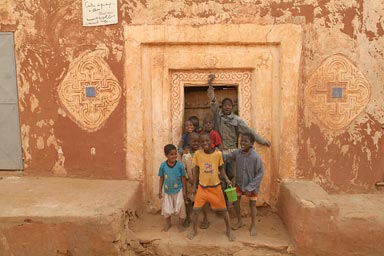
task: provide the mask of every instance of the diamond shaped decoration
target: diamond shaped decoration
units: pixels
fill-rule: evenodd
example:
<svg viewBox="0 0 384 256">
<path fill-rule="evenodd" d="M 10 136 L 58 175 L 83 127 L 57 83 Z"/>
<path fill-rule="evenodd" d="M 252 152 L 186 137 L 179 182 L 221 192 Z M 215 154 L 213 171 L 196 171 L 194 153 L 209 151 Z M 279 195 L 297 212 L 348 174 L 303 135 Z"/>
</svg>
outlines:
<svg viewBox="0 0 384 256">
<path fill-rule="evenodd" d="M 64 78 L 59 85 L 57 90 L 60 102 L 72 120 L 83 129 L 89 132 L 94 132 L 101 128 L 104 123 L 115 109 L 122 95 L 122 90 L 117 79 L 113 74 L 108 65 L 101 57 L 95 56 L 85 56 L 72 64 Z M 91 93 L 89 88 L 93 88 Z"/>
<path fill-rule="evenodd" d="M 309 109 L 317 118 L 321 124 L 332 130 L 339 130 L 348 126 L 366 107 L 370 99 L 371 93 L 370 86 L 367 80 L 360 70 L 355 66 L 343 55 L 337 54 L 327 58 L 311 76 L 306 85 L 304 93 L 305 102 Z"/>
</svg>

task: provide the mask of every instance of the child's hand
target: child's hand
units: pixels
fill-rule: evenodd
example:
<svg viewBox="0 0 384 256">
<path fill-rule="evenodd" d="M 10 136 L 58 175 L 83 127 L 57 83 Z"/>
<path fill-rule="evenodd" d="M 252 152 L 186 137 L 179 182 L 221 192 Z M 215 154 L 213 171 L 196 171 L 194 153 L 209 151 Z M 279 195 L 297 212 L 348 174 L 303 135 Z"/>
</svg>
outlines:
<svg viewBox="0 0 384 256">
<path fill-rule="evenodd" d="M 270 141 L 266 140 L 266 142 L 264 144 L 265 146 L 270 147 Z"/>
<path fill-rule="evenodd" d="M 191 192 L 194 196 L 196 193 L 196 187 L 193 187 Z"/>
<path fill-rule="evenodd" d="M 226 180 L 227 186 L 232 186 L 232 184 L 231 180 L 227 179 Z"/>
<path fill-rule="evenodd" d="M 214 90 L 213 86 L 209 86 L 207 90 L 207 95 L 209 99 L 213 102 L 216 100 L 214 92 Z"/>
</svg>

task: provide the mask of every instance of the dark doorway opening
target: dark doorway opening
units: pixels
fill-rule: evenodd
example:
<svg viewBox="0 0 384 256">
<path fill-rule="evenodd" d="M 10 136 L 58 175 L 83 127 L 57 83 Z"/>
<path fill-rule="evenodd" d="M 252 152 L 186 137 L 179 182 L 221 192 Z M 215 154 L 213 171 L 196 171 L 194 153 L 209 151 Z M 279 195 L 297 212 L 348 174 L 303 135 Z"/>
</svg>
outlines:
<svg viewBox="0 0 384 256">
<path fill-rule="evenodd" d="M 186 84 L 184 87 L 185 106 L 184 113 L 184 119 L 187 120 L 191 116 L 197 116 L 200 122 L 199 123 L 202 127 L 204 116 L 211 114 L 211 104 L 209 99 L 207 96 L 207 92 L 208 86 L 198 86 L 190 84 Z M 230 98 L 234 103 L 234 113 L 238 115 L 238 87 L 236 84 L 228 85 L 218 85 L 214 84 L 216 98 L 219 103 L 225 98 Z"/>
</svg>

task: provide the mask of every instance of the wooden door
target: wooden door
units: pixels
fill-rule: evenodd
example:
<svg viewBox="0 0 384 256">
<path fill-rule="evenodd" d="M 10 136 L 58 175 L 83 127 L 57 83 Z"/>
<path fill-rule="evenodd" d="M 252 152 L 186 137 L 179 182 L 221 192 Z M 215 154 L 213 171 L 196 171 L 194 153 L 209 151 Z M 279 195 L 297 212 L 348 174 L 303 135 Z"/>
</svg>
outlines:
<svg viewBox="0 0 384 256">
<path fill-rule="evenodd" d="M 184 86 L 185 107 L 184 118 L 187 120 L 191 116 L 197 116 L 199 119 L 199 124 L 202 128 L 203 124 L 203 120 L 205 116 L 211 114 L 210 101 L 207 96 L 207 92 L 208 86 Z M 214 85 L 216 98 L 220 103 L 224 98 L 230 98 L 234 103 L 234 113 L 238 115 L 238 94 L 236 85 Z"/>
</svg>

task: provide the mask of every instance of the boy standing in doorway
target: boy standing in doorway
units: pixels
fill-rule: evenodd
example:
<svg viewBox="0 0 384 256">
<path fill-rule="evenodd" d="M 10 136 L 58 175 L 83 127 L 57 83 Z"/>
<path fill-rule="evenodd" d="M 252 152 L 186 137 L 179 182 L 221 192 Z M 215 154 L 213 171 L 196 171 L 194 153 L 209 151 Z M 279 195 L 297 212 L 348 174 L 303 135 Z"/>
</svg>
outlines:
<svg viewBox="0 0 384 256">
<path fill-rule="evenodd" d="M 259 144 L 269 147 L 271 143 L 252 129 L 237 115 L 233 113 L 233 102 L 230 98 L 226 98 L 222 100 L 222 105 L 221 110 L 215 96 L 213 86 L 208 87 L 207 94 L 211 101 L 211 108 L 214 118 L 215 130 L 219 132 L 222 142 L 221 149 L 223 153 L 230 153 L 236 150 L 238 146 L 237 147 L 239 136 L 239 134 L 250 133 L 255 137 L 255 141 Z M 226 164 L 225 169 L 229 178 L 235 183 L 236 171 L 236 167 L 233 161 Z"/>
</svg>

